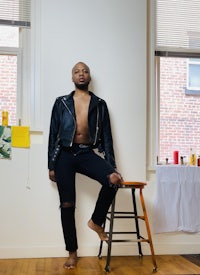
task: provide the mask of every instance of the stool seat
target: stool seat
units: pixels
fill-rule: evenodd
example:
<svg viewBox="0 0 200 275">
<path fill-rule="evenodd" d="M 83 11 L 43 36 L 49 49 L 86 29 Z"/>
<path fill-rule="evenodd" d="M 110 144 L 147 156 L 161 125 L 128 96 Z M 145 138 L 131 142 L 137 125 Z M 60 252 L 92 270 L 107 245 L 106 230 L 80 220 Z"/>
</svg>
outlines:
<svg viewBox="0 0 200 275">
<path fill-rule="evenodd" d="M 139 256 L 143 256 L 142 251 L 141 243 L 146 242 L 149 244 L 151 252 L 153 265 L 153 272 L 157 271 L 157 266 L 154 251 L 151 235 L 149 223 L 143 195 L 142 190 L 147 184 L 146 182 L 130 181 L 124 181 L 119 185 L 119 189 L 130 189 L 132 194 L 133 210 L 131 211 L 116 211 L 115 208 L 116 197 L 112 201 L 111 208 L 107 215 L 106 220 L 103 226 L 105 231 L 106 223 L 109 220 L 109 229 L 107 233 L 108 235 L 108 241 L 106 241 L 108 247 L 106 261 L 105 272 L 109 272 L 110 270 L 111 250 L 113 242 L 137 242 L 138 246 Z M 114 219 L 135 219 L 135 231 L 125 231 L 121 232 L 117 231 L 113 231 L 114 223 Z M 116 234 L 135 234 L 137 238 L 129 240 L 123 239 L 114 239 L 112 236 Z M 143 215 L 138 215 L 137 210 L 137 206 L 135 194 L 135 190 L 139 189 L 139 197 L 143 212 Z M 147 235 L 147 239 L 140 235 L 139 220 L 143 220 L 145 223 Z M 103 245 L 103 241 L 101 241 L 100 244 L 98 257 L 101 258 L 101 254 Z"/>
<path fill-rule="evenodd" d="M 123 181 L 119 187 L 124 188 L 122 187 L 127 187 L 132 188 L 130 187 L 135 188 L 144 188 L 145 185 L 148 185 L 144 182 L 135 182 L 127 181 Z"/>
</svg>

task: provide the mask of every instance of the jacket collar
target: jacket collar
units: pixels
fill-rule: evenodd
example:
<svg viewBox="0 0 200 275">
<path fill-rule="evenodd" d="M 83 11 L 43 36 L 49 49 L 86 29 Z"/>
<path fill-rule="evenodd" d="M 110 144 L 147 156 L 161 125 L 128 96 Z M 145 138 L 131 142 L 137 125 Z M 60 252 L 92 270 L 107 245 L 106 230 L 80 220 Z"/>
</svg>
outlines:
<svg viewBox="0 0 200 275">
<path fill-rule="evenodd" d="M 72 91 L 71 93 L 62 97 L 62 101 L 63 101 L 69 106 L 67 107 L 71 107 L 71 112 L 72 110 L 74 114 L 74 103 L 73 96 L 75 91 Z M 91 96 L 91 100 L 89 108 L 89 112 L 91 110 L 98 105 L 101 100 L 101 98 L 97 97 L 93 92 L 89 91 L 89 93 Z"/>
<path fill-rule="evenodd" d="M 93 93 L 94 92 L 89 91 L 89 93 L 91 96 L 91 102 L 94 104 L 96 104 L 100 101 L 102 100 Z M 72 91 L 71 93 L 62 97 L 63 100 L 64 98 L 64 100 L 69 102 L 70 101 L 72 100 L 73 102 L 73 96 L 75 91 Z"/>
</svg>

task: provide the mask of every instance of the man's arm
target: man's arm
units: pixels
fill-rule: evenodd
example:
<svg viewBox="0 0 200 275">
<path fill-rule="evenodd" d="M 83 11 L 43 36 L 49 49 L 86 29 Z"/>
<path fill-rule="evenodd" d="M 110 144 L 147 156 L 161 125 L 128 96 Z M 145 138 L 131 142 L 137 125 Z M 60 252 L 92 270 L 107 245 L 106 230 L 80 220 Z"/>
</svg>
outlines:
<svg viewBox="0 0 200 275">
<path fill-rule="evenodd" d="M 54 166 L 52 159 L 55 151 L 56 143 L 58 138 L 59 126 L 60 124 L 59 115 L 58 100 L 56 100 L 52 109 L 50 124 L 49 136 L 48 147 L 48 166 L 49 170 L 53 170 Z"/>
<path fill-rule="evenodd" d="M 102 127 L 101 132 L 103 144 L 103 148 L 105 153 L 105 158 L 115 169 L 116 167 L 115 158 L 113 146 L 113 141 L 111 127 L 109 113 L 106 102 L 104 101 L 102 108 Z"/>
</svg>

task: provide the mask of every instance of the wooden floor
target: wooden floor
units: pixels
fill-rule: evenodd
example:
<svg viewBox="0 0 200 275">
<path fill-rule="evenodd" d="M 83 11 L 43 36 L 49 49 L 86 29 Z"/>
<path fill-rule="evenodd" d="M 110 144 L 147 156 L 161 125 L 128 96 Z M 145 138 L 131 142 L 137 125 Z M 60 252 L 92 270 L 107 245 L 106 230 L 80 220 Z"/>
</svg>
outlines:
<svg viewBox="0 0 200 275">
<path fill-rule="evenodd" d="M 0 259 L 0 275 L 68 275 L 66 274 L 75 275 L 95 275 L 106 274 L 104 271 L 105 263 L 105 257 L 98 259 L 98 257 L 80 257 L 78 263 L 77 268 L 73 270 L 66 270 L 62 268 L 64 261 L 65 263 L 65 258 L 49 258 L 27 259 Z M 154 274 L 158 275 L 163 274 L 167 275 L 182 274 L 186 274 L 190 275 L 195 274 L 200 274 L 200 267 L 192 263 L 180 256 L 176 255 L 170 255 L 160 256 L 160 255 L 156 257 L 158 268 L 156 273 L 153 273 L 153 267 L 152 263 L 151 256 L 145 256 L 141 259 L 137 256 L 132 257 L 128 256 L 119 257 L 117 256 L 111 258 L 110 272 L 107 274 L 114 275 L 145 275 Z"/>
</svg>

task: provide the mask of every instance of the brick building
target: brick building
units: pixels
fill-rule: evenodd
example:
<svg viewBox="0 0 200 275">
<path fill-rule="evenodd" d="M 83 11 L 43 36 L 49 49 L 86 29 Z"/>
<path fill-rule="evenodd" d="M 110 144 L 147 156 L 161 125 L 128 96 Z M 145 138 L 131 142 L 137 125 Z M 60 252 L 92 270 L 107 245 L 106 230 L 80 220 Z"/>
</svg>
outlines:
<svg viewBox="0 0 200 275">
<path fill-rule="evenodd" d="M 16 114 L 17 98 L 16 94 L 17 90 L 17 57 L 16 55 L 8 54 L 1 54 L 1 51 L 0 54 L 0 110 L 2 115 L 2 110 L 7 110 L 9 113 L 9 125 L 16 125 Z M 18 47 L 18 28 L 12 27 L 0 26 L 0 47 Z"/>
<path fill-rule="evenodd" d="M 187 94 L 187 58 L 166 58 L 160 58 L 160 69 L 161 67 L 160 80 L 160 160 L 164 162 L 167 157 L 171 162 L 173 158 L 173 151 L 177 149 L 180 153 L 180 156 L 184 156 L 189 157 L 191 147 L 197 154 L 200 153 L 200 95 Z"/>
</svg>

